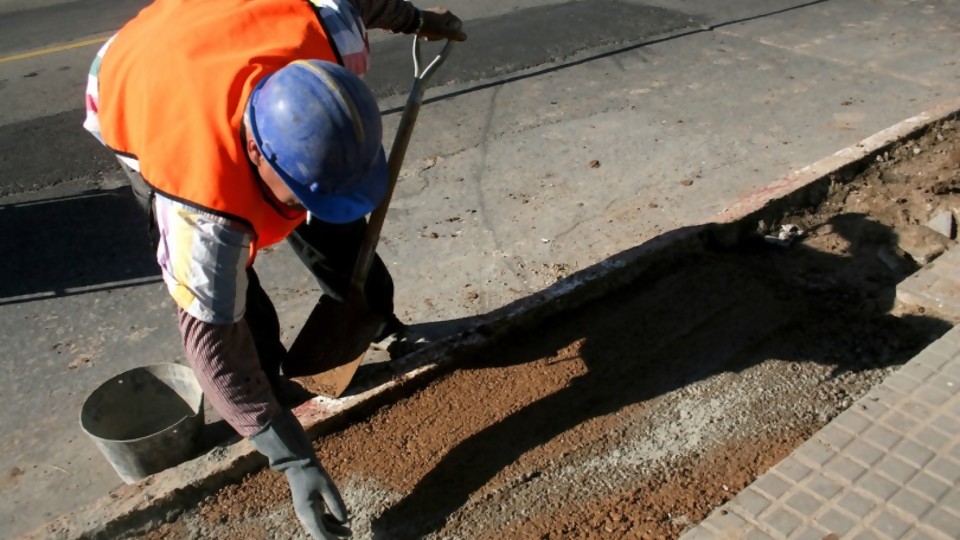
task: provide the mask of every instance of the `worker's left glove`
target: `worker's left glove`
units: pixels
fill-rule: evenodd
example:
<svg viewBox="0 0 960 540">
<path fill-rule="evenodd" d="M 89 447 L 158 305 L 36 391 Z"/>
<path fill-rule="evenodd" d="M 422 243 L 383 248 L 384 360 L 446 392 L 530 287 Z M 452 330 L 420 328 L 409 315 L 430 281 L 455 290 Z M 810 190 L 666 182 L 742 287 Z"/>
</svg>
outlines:
<svg viewBox="0 0 960 540">
<path fill-rule="evenodd" d="M 250 438 L 256 450 L 268 458 L 270 467 L 285 474 L 291 490 L 291 496 L 296 514 L 304 527 L 315 540 L 333 540 L 349 538 L 352 534 L 348 526 L 349 516 L 345 505 L 337 488 L 318 460 L 311 444 L 298 420 L 288 409 L 270 420 L 262 430 Z"/>
</svg>

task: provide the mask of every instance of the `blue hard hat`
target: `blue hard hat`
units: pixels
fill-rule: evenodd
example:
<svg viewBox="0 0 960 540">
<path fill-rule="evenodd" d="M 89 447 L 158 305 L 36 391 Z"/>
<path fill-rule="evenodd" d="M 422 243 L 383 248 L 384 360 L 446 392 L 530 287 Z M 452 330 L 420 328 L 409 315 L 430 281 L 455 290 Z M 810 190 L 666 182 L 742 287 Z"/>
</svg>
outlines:
<svg viewBox="0 0 960 540">
<path fill-rule="evenodd" d="M 377 207 L 384 198 L 388 185 L 388 171 L 382 143 L 382 128 L 380 112 L 373 94 L 360 78 L 338 64 L 316 60 L 297 60 L 265 78 L 253 90 L 247 105 L 248 123 L 260 152 L 308 211 L 320 220 L 332 223 L 346 223 L 359 219 Z"/>
</svg>

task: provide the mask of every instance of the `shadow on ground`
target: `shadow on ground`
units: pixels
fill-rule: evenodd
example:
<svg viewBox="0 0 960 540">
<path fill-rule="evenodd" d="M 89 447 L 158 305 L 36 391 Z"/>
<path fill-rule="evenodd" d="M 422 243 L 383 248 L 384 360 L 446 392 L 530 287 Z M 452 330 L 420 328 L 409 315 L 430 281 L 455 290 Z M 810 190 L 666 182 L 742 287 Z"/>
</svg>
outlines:
<svg viewBox="0 0 960 540">
<path fill-rule="evenodd" d="M 66 296 L 80 288 L 87 292 L 91 288 L 106 289 L 132 282 L 159 281 L 159 270 L 146 233 L 146 220 L 137 206 L 129 186 L 110 190 L 91 190 L 74 196 L 23 203 L 0 205 L 0 251 L 6 255 L 0 258 L 0 305 L 32 300 L 31 296 Z"/>
<path fill-rule="evenodd" d="M 824 364 L 833 368 L 834 375 L 902 364 L 953 326 L 949 322 L 925 315 L 893 316 L 896 284 L 916 269 L 908 266 L 894 271 L 876 257 L 877 247 L 896 239 L 891 230 L 862 214 L 849 214 L 833 217 L 816 243 L 837 246 L 825 252 L 799 243 L 787 249 L 760 241 L 749 242 L 732 250 L 710 249 L 656 275 L 646 275 L 628 287 L 575 311 L 552 317 L 535 328 L 472 356 L 458 370 L 488 370 L 529 363 L 579 343 L 579 356 L 588 370 L 563 389 L 528 405 L 456 445 L 408 494 L 373 522 L 377 538 L 418 538 L 440 530 L 474 493 L 521 456 L 586 421 L 665 394 L 721 372 L 737 372 L 771 359 Z"/>
</svg>

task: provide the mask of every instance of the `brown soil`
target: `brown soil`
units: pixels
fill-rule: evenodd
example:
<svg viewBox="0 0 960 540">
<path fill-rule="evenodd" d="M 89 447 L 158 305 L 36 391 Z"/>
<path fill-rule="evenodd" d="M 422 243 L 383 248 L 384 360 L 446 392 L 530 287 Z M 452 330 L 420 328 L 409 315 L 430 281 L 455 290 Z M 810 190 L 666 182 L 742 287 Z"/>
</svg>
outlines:
<svg viewBox="0 0 960 540">
<path fill-rule="evenodd" d="M 822 206 L 784 219 L 808 231 L 805 237 L 788 248 L 757 240 L 697 257 L 577 311 L 544 322 L 535 332 L 493 345 L 414 394 L 317 441 L 317 453 L 339 485 L 354 515 L 353 526 L 357 538 L 675 538 L 782 458 L 842 410 L 951 326 L 950 322 L 895 302 L 895 285 L 919 266 L 896 249 L 899 230 L 925 222 L 939 209 L 960 209 L 960 138 L 955 124 L 946 123 L 907 143 L 848 182 L 836 183 Z M 146 533 L 144 538 L 303 538 L 290 506 L 286 484 L 278 473 L 262 471 L 217 492 L 178 519 Z"/>
</svg>

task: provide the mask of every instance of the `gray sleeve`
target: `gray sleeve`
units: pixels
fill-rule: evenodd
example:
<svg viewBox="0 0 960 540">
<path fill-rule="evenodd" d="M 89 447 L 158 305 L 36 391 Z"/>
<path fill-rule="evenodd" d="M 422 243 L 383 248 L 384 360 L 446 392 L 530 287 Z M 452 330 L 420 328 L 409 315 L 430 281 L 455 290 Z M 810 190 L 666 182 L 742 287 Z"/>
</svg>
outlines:
<svg viewBox="0 0 960 540">
<path fill-rule="evenodd" d="M 261 368 L 250 331 L 245 320 L 229 324 L 214 324 L 202 321 L 192 316 L 181 308 L 178 312 L 179 328 L 183 339 L 185 354 L 203 390 L 204 394 L 216 411 L 243 437 L 250 437 L 266 426 L 269 421 L 281 411 L 265 375 Z"/>
<path fill-rule="evenodd" d="M 359 11 L 365 25 L 369 28 L 377 28 L 396 33 L 414 33 L 419 19 L 417 8 L 410 2 L 406 0 L 350 0 Z"/>
</svg>

